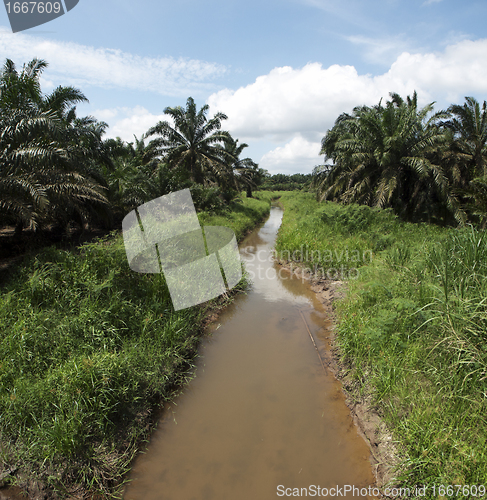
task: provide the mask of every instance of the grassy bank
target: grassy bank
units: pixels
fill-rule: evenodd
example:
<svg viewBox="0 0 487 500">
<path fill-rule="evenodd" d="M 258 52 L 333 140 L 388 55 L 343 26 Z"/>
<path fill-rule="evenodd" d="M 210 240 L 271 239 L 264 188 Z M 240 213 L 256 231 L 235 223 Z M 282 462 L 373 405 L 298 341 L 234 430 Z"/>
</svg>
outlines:
<svg viewBox="0 0 487 500">
<path fill-rule="evenodd" d="M 347 280 L 349 290 L 347 298 L 337 304 L 338 322 L 337 339 L 344 362 L 350 369 L 349 376 L 363 396 L 369 396 L 392 431 L 402 460 L 396 475 L 404 486 L 429 485 L 430 498 L 439 498 L 437 485 L 482 485 L 487 477 L 487 293 L 487 235 L 472 228 L 449 229 L 423 224 L 402 223 L 389 212 L 356 205 L 342 206 L 331 203 L 317 203 L 311 194 L 288 193 L 279 198 L 285 209 L 283 222 L 278 239 L 277 250 L 283 256 L 290 255 L 326 277 Z M 457 498 L 472 498 L 474 490 L 453 488 Z M 436 495 L 431 489 L 436 484 Z"/>
<path fill-rule="evenodd" d="M 163 275 L 140 275 L 129 270 L 121 235 L 114 234 L 71 251 L 47 248 L 24 262 L 2 287 L 0 301 L 0 472 L 12 471 L 7 481 L 25 483 L 28 478 L 37 478 L 63 496 L 77 488 L 101 492 L 105 496 L 111 496 L 143 439 L 147 438 L 158 409 L 191 374 L 191 368 L 201 330 L 205 306 L 174 312 Z M 219 214 L 199 213 L 200 223 L 208 225 L 223 225 L 233 228 L 239 240 L 269 212 L 269 203 L 245 198 Z"/>
<path fill-rule="evenodd" d="M 270 203 L 274 200 L 278 199 L 286 191 L 256 191 L 253 193 L 253 197 L 257 199 L 262 201 L 266 201 Z"/>
</svg>

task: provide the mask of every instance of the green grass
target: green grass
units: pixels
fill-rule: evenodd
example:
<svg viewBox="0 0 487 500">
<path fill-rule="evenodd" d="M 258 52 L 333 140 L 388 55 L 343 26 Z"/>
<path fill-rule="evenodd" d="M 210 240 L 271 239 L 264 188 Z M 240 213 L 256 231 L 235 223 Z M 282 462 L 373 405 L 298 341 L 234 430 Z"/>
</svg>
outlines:
<svg viewBox="0 0 487 500">
<path fill-rule="evenodd" d="M 396 474 L 404 486 L 443 484 L 485 484 L 487 472 L 487 238 L 484 232 L 471 228 L 447 229 L 425 224 L 402 223 L 389 212 L 354 205 L 342 206 L 331 203 L 317 203 L 311 194 L 289 193 L 279 199 L 285 208 L 283 224 L 278 237 L 277 250 L 281 252 L 300 250 L 301 246 L 324 256 L 329 249 L 335 258 L 333 262 L 302 259 L 306 265 L 356 267 L 348 276 L 348 297 L 337 304 L 338 319 L 337 338 L 343 360 L 363 395 L 369 394 L 391 429 L 403 460 Z M 349 255 L 355 250 L 368 258 L 352 262 L 344 258 L 346 248 Z"/>
<path fill-rule="evenodd" d="M 263 201 L 267 201 L 269 203 L 274 200 L 278 199 L 286 191 L 254 191 L 252 196 L 256 199 Z"/>
<path fill-rule="evenodd" d="M 25 262 L 2 288 L 0 299 L 0 469 L 18 468 L 17 477 L 37 477 L 59 492 L 75 484 L 107 496 L 115 494 L 117 485 L 143 439 L 147 438 L 152 419 L 157 410 L 191 375 L 192 363 L 200 335 L 205 306 L 174 312 L 163 275 L 140 275 L 129 270 L 121 235 L 113 234 L 93 243 L 84 245 L 76 251 L 47 248 Z M 239 239 L 269 212 L 269 203 L 244 199 L 220 215 L 199 213 L 200 221 L 207 225 L 224 225 L 233 228 Z"/>
<path fill-rule="evenodd" d="M 388 210 L 379 210 L 357 205 L 341 206 L 331 202 L 317 203 L 310 193 L 284 192 L 280 199 L 286 210 L 283 225 L 280 230 L 276 249 L 280 257 L 285 260 L 295 260 L 312 269 L 316 266 L 326 274 L 336 274 L 340 277 L 348 278 L 356 275 L 356 270 L 372 262 L 376 254 L 389 249 L 393 258 L 403 259 L 407 256 L 411 242 L 420 244 L 433 229 L 424 225 L 413 226 L 402 223 Z M 403 243 L 398 247 L 397 241 L 404 237 Z"/>
<path fill-rule="evenodd" d="M 200 212 L 198 215 L 199 221 L 201 225 L 211 225 L 215 226 L 220 225 L 232 228 L 236 235 L 237 240 L 241 240 L 247 233 L 255 227 L 257 221 L 262 220 L 269 212 L 270 200 L 262 199 L 247 198 L 244 194 L 240 199 L 231 203 L 229 207 L 223 210 L 209 213 L 207 212 Z"/>
</svg>

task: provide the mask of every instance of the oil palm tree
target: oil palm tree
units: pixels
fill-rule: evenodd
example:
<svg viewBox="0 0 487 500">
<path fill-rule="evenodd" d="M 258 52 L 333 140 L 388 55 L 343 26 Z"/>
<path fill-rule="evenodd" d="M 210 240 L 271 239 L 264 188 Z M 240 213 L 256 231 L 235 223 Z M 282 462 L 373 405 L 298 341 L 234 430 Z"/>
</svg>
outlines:
<svg viewBox="0 0 487 500">
<path fill-rule="evenodd" d="M 25 224 L 33 228 L 37 227 L 49 203 L 47 188 L 40 180 L 39 173 L 48 169 L 53 162 L 62 162 L 67 152 L 58 146 L 55 142 L 47 140 L 48 136 L 56 135 L 56 129 L 59 124 L 55 116 L 49 113 L 26 114 L 22 111 L 14 111 L 8 112 L 3 111 L 0 117 L 0 213 L 3 217 L 3 223 L 13 223 L 17 225 L 18 232 Z"/>
<path fill-rule="evenodd" d="M 157 191 L 157 186 L 160 186 L 160 162 L 157 149 L 144 143 L 144 139 L 134 136 L 134 142 L 125 142 L 118 138 L 105 140 L 105 147 L 113 163 L 113 168 L 104 166 L 103 172 L 108 184 L 108 198 L 113 205 L 117 215 L 122 217 L 132 209 L 145 202 L 167 193 Z"/>
<path fill-rule="evenodd" d="M 459 105 L 452 105 L 448 108 L 448 112 L 453 116 L 444 124 L 454 133 L 452 146 L 457 155 L 458 160 L 455 172 L 455 178 L 459 183 L 461 178 L 467 182 L 474 178 L 483 176 L 487 179 L 487 102 L 484 101 L 481 109 L 479 102 L 474 97 L 465 97 L 465 102 L 463 106 Z"/>
<path fill-rule="evenodd" d="M 246 188 L 247 197 L 252 197 L 252 189 L 255 185 L 254 179 L 257 175 L 258 171 L 258 165 L 252 159 L 248 158 L 241 159 L 240 156 L 243 150 L 248 146 L 246 143 L 238 144 L 238 139 L 236 140 L 231 137 L 224 142 L 224 153 L 223 157 L 230 161 L 230 165 L 234 173 L 236 188 L 239 189 Z"/>
<path fill-rule="evenodd" d="M 322 141 L 321 154 L 325 154 L 325 160 L 331 160 L 333 165 L 316 174 L 314 184 L 321 199 L 331 199 L 347 203 L 353 202 L 381 207 L 392 207 L 396 213 L 407 219 L 418 217 L 431 217 L 442 211 L 440 206 L 445 205 L 461 219 L 461 214 L 450 192 L 448 180 L 441 165 L 432 161 L 435 151 L 446 146 L 447 136 L 437 122 L 448 115 L 443 112 L 432 114 L 434 102 L 418 110 L 416 92 L 405 101 L 397 94 L 391 94 L 391 98 L 384 106 L 381 102 L 375 107 L 362 106 L 355 108 L 352 115 L 342 114 Z"/>
<path fill-rule="evenodd" d="M 321 143 L 322 147 L 320 153 L 325 155 L 325 162 L 331 160 L 333 164 L 316 172 L 313 184 L 317 189 L 317 194 L 321 200 L 331 199 L 347 203 L 357 203 L 372 205 L 374 200 L 374 189 L 378 176 L 374 152 L 382 138 L 382 132 L 380 126 L 382 108 L 380 104 L 372 108 L 364 106 L 355 108 L 353 114 L 344 113 L 338 117 L 332 129 L 328 131 Z"/>
<path fill-rule="evenodd" d="M 478 222 L 484 229 L 487 224 L 487 104 L 484 100 L 482 107 L 474 97 L 465 97 L 465 103 L 461 105 L 452 105 L 447 109 L 451 116 L 444 124 L 445 128 L 451 133 L 450 147 L 448 151 L 448 164 L 451 181 L 456 194 L 461 201 L 473 222 Z"/>
<path fill-rule="evenodd" d="M 152 148 L 157 149 L 164 162 L 171 168 L 182 167 L 192 181 L 204 185 L 215 183 L 219 185 L 230 185 L 233 174 L 230 164 L 232 159 L 222 146 L 230 137 L 228 132 L 221 130 L 221 122 L 228 117 L 220 112 L 210 119 L 206 116 L 210 106 L 204 105 L 198 112 L 194 100 L 189 96 L 185 109 L 181 107 L 168 107 L 163 110 L 172 119 L 173 125 L 167 121 L 161 121 L 145 134 L 146 138 L 157 136 L 148 144 Z"/>
<path fill-rule="evenodd" d="M 3 216 L 3 223 L 14 223 L 19 233 L 25 225 L 35 229 L 42 223 L 56 222 L 64 225 L 71 219 L 78 221 L 82 226 L 92 217 L 106 214 L 107 202 L 100 184 L 89 171 L 87 160 L 92 156 L 91 152 L 84 153 L 80 146 L 75 147 L 63 141 L 66 137 L 64 123 L 52 112 L 37 113 L 33 116 L 26 116 L 18 112 L 4 113 L 0 119 L 0 212 Z"/>
<path fill-rule="evenodd" d="M 18 72 L 13 61 L 8 58 L 0 71 L 0 108 L 3 112 L 6 110 L 22 110 L 26 112 L 38 109 L 38 104 L 41 99 L 41 92 L 39 78 L 42 72 L 47 66 L 47 62 L 35 58 L 27 64 L 25 64 L 21 73 Z"/>
<path fill-rule="evenodd" d="M 71 87 L 58 87 L 52 94 L 45 96 L 41 93 L 39 78 L 47 63 L 36 58 L 24 66 L 21 72 L 17 71 L 13 62 L 8 59 L 0 72 L 0 207 L 1 223 L 15 223 L 19 233 L 26 224 L 36 229 L 41 222 L 51 222 L 56 219 L 67 220 L 73 217 L 83 223 L 98 210 L 107 208 L 107 202 L 100 184 L 89 171 L 89 161 L 102 159 L 94 144 L 100 143 L 104 127 L 94 120 L 76 118 L 74 104 L 87 100 L 81 92 Z"/>
</svg>

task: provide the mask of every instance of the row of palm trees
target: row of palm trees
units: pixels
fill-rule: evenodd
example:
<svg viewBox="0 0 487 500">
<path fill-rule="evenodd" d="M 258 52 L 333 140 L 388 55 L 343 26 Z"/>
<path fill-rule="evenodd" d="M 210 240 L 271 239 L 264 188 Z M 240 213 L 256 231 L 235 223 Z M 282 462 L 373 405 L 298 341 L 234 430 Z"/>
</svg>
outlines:
<svg viewBox="0 0 487 500">
<path fill-rule="evenodd" d="M 73 221 L 83 228 L 87 223 L 96 222 L 109 226 L 138 204 L 187 186 L 198 191 L 209 188 L 213 196 L 221 200 L 228 200 L 244 187 L 250 197 L 260 169 L 250 158 L 240 159 L 241 154 L 248 144 L 240 144 L 226 131 L 222 130 L 222 121 L 227 118 L 222 112 L 208 119 L 208 105 L 204 106 L 198 111 L 193 99 L 189 97 L 185 107 L 169 107 L 164 110 L 170 121 L 161 121 L 135 142 L 127 143 L 119 139 L 102 139 L 108 125 L 91 117 L 77 118 L 75 105 L 88 99 L 77 88 L 61 86 L 48 95 L 42 93 L 39 79 L 47 64 L 44 60 L 33 59 L 19 71 L 8 58 L 0 72 L 0 226 L 14 225 L 18 234 L 26 227 L 36 229 L 51 225 L 65 227 Z"/>
<path fill-rule="evenodd" d="M 325 165 L 315 169 L 313 184 L 320 199 L 390 208 L 406 220 L 426 220 L 444 223 L 458 223 L 473 222 L 485 226 L 487 222 L 487 104 L 485 100 L 482 106 L 472 97 L 466 97 L 464 105 L 452 105 L 445 111 L 433 112 L 433 102 L 419 109 L 416 92 L 405 100 L 395 93 L 390 94 L 390 100 L 372 107 L 366 106 L 355 107 L 352 114 L 343 113 L 324 137 L 320 154 L 325 154 Z"/>
<path fill-rule="evenodd" d="M 75 105 L 88 100 L 77 88 L 61 86 L 45 96 L 41 91 L 39 78 L 48 63 L 37 59 L 32 60 L 19 72 L 8 58 L 0 72 L 0 225 L 15 225 L 19 234 L 24 227 L 38 228 L 53 224 L 63 227 L 74 221 L 81 227 L 92 221 L 109 225 L 135 207 L 151 199 L 185 187 L 191 188 L 202 206 L 227 202 L 242 188 L 251 196 L 253 187 L 265 178 L 265 172 L 249 158 L 239 158 L 248 144 L 241 144 L 221 127 L 227 116 L 220 112 L 209 118 L 207 104 L 198 110 L 193 99 L 189 97 L 185 107 L 167 107 L 164 111 L 169 120 L 159 122 L 131 144 L 118 139 L 102 139 L 108 125 L 91 117 L 77 118 Z M 433 112 L 433 102 L 420 109 L 415 93 L 405 100 L 395 93 L 385 104 L 355 107 L 352 114 L 341 114 L 323 139 L 321 152 L 330 163 L 314 170 L 313 185 L 321 199 L 391 208 L 404 219 L 487 224 L 487 102 L 481 106 L 473 97 L 466 97 L 464 105 L 451 105 L 447 111 Z"/>
<path fill-rule="evenodd" d="M 252 188 L 259 181 L 261 169 L 249 158 L 240 158 L 243 151 L 248 145 L 233 138 L 229 132 L 222 130 L 222 121 L 228 118 L 221 112 L 210 118 L 206 117 L 210 108 L 206 104 L 198 111 L 194 101 L 191 97 L 187 99 L 186 107 L 168 107 L 163 110 L 170 120 L 161 121 L 147 131 L 140 139 L 134 136 L 135 142 L 125 143 L 118 138 L 105 141 L 114 163 L 114 169 L 105 168 L 104 173 L 108 181 L 110 197 L 113 201 L 117 210 L 121 211 L 167 193 L 186 187 L 192 188 L 194 199 L 204 186 L 220 200 L 229 200 L 241 189 L 246 189 L 248 197 L 252 197 Z"/>
</svg>

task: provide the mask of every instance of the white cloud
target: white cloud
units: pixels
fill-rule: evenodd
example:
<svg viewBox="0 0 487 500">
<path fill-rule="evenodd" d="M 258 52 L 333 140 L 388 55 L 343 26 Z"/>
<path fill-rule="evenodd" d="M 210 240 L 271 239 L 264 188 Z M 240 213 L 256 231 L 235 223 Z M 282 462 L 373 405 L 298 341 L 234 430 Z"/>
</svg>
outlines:
<svg viewBox="0 0 487 500">
<path fill-rule="evenodd" d="M 280 146 L 265 154 L 261 159 L 259 163 L 259 167 L 263 168 L 272 173 L 278 172 L 291 174 L 299 172 L 310 173 L 309 165 L 317 165 L 322 163 L 319 154 L 321 147 L 321 142 L 311 142 L 300 136 L 296 136 L 284 146 Z M 283 170 L 283 164 L 285 167 Z"/>
<path fill-rule="evenodd" d="M 107 122 L 112 120 L 119 114 L 120 110 L 127 109 L 129 108 L 115 108 L 113 109 L 97 109 L 93 114 L 98 120 Z"/>
<path fill-rule="evenodd" d="M 396 81 L 411 81 L 419 91 L 432 96 L 434 100 L 441 100 L 450 101 L 463 100 L 463 96 L 473 94 L 483 96 L 487 93 L 487 66 L 485 62 L 487 58 L 487 39 L 477 40 L 478 41 L 465 40 L 449 46 L 441 53 L 414 54 L 404 53 L 400 55 L 384 78 L 390 78 Z"/>
<path fill-rule="evenodd" d="M 93 47 L 74 43 L 49 40 L 19 33 L 13 34 L 0 29 L 0 55 L 2 60 L 8 57 L 20 65 L 36 57 L 44 59 L 49 63 L 48 73 L 50 81 L 57 80 L 56 75 L 62 76 L 62 85 L 75 85 L 79 87 L 94 86 L 149 91 L 167 95 L 187 95 L 192 92 L 208 92 L 215 88 L 212 81 L 223 76 L 227 70 L 224 65 L 197 60 L 167 57 L 144 57 L 114 49 Z"/>
<path fill-rule="evenodd" d="M 137 106 L 133 108 L 122 107 L 110 109 L 102 109 L 94 110 L 91 114 L 101 121 L 107 122 L 110 126 L 105 137 L 110 138 L 119 137 L 128 142 L 134 142 L 134 135 L 139 139 L 150 128 L 162 120 L 169 121 L 167 115 L 154 115 L 142 106 Z"/>
<path fill-rule="evenodd" d="M 276 171 L 283 171 L 302 162 L 307 171 L 319 162 L 310 158 L 305 161 L 310 149 L 310 143 L 318 143 L 342 112 L 351 112 L 356 105 L 376 105 L 381 97 L 388 98 L 390 92 L 396 92 L 403 96 L 411 95 L 416 89 L 421 106 L 434 100 L 438 101 L 437 110 L 453 103 L 462 103 L 465 95 L 473 95 L 481 101 L 487 98 L 487 38 L 478 41 L 464 40 L 448 47 L 441 53 L 402 53 L 395 61 L 387 72 L 381 75 L 359 75 L 354 67 L 334 65 L 324 69 L 320 63 L 311 63 L 299 69 L 284 67 L 275 68 L 265 75 L 258 77 L 253 83 L 235 90 L 226 89 L 213 94 L 208 99 L 212 114 L 221 110 L 230 117 L 224 126 L 235 136 L 252 145 L 252 140 L 265 139 L 274 143 L 274 150 L 264 155 L 261 161 Z"/>
<path fill-rule="evenodd" d="M 208 100 L 212 112 L 219 111 L 225 112 L 229 118 L 225 125 L 232 133 L 249 138 L 267 136 L 279 140 L 285 140 L 297 132 L 310 139 L 316 140 L 316 134 L 323 133 L 331 126 L 340 113 L 351 110 L 355 105 L 377 103 L 382 95 L 387 97 L 389 90 L 396 90 L 402 93 L 415 90 L 410 83 L 398 82 L 391 86 L 391 77 L 382 77 L 382 82 L 368 75 L 359 75 L 353 66 L 345 66 L 333 65 L 325 69 L 318 63 L 311 63 L 300 69 L 288 67 L 275 68 L 267 75 L 258 77 L 254 83 L 234 91 L 226 89 L 211 95 Z"/>
</svg>

